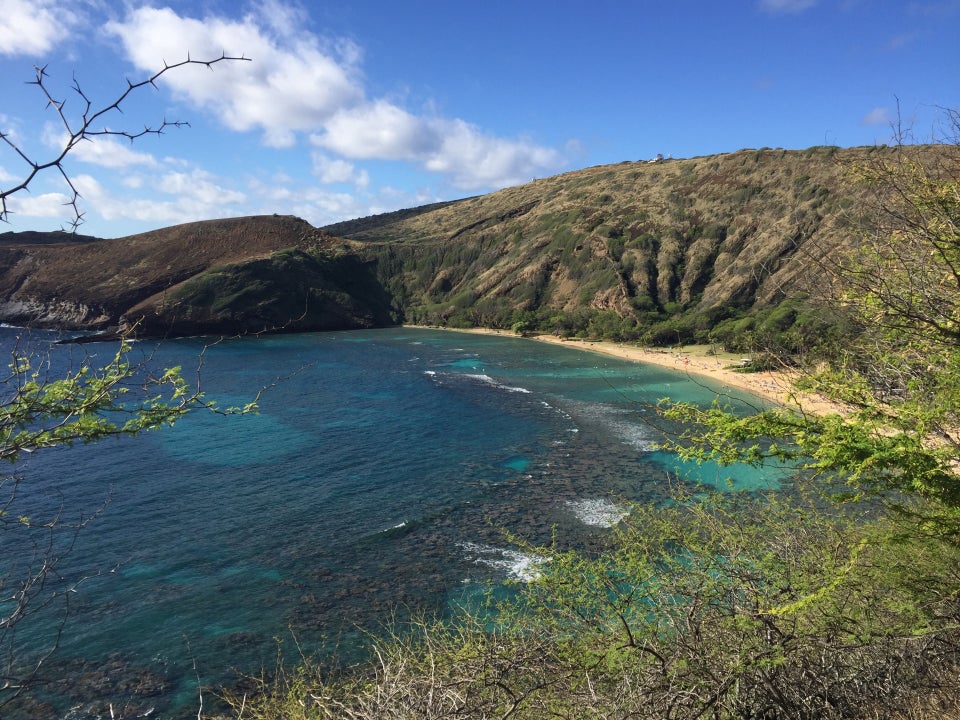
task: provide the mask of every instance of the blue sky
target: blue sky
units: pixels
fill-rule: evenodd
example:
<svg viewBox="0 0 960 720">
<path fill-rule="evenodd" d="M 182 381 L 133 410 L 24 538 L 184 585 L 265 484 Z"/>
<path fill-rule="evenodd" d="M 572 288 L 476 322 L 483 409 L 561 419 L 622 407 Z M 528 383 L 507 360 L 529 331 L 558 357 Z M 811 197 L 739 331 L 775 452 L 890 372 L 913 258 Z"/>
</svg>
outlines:
<svg viewBox="0 0 960 720">
<path fill-rule="evenodd" d="M 187 57 L 209 60 L 225 52 L 252 60 L 176 69 L 131 97 L 105 120 L 109 129 L 136 131 L 167 119 L 191 124 L 131 143 L 107 138 L 82 144 L 64 165 L 81 194 L 82 232 L 109 238 L 197 219 L 256 214 L 295 214 L 318 226 L 355 217 L 478 194 L 581 167 L 648 158 L 660 153 L 678 158 L 764 147 L 852 146 L 889 142 L 897 115 L 920 141 L 932 137 L 945 108 L 960 109 L 960 0 L 595 0 L 588 2 L 525 0 L 332 0 L 328 2 L 206 0 L 147 4 L 134 0 L 0 0 L 0 128 L 35 163 L 55 157 L 64 129 L 33 80 L 35 65 L 46 65 L 48 89 L 76 125 L 84 102 L 71 88 L 74 78 L 95 107 L 111 104 L 126 86 Z M 8 230 L 54 230 L 69 225 L 68 189 L 55 173 L 47 173 L 8 201 Z M 18 184 L 29 168 L 10 148 L 0 146 L 0 188 Z"/>
</svg>

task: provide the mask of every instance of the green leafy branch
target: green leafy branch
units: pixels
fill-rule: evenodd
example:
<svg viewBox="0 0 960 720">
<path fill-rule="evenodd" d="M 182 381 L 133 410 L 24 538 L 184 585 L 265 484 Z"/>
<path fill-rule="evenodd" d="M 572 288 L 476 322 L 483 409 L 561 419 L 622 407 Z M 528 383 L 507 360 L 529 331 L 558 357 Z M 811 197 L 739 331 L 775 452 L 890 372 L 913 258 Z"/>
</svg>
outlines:
<svg viewBox="0 0 960 720">
<path fill-rule="evenodd" d="M 179 367 L 166 369 L 159 377 L 145 379 L 141 383 L 142 396 L 132 402 L 127 401 L 137 370 L 128 360 L 130 345 L 124 341 L 111 360 L 104 367 L 96 368 L 85 365 L 56 379 L 49 379 L 24 356 L 17 356 L 10 365 L 11 375 L 6 384 L 12 391 L 0 404 L 0 459 L 14 462 L 23 454 L 49 447 L 94 442 L 109 436 L 132 435 L 171 424 L 187 412 L 198 407 L 214 408 L 199 391 L 194 391 L 183 377 Z"/>
</svg>

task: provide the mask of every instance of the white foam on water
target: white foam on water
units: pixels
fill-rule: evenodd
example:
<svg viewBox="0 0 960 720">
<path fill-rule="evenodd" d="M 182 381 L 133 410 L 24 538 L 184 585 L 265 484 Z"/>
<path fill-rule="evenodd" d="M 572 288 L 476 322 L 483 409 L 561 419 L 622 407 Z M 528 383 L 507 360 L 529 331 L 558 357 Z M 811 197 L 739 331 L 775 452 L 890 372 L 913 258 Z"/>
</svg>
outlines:
<svg viewBox="0 0 960 720">
<path fill-rule="evenodd" d="M 459 547 L 466 552 L 468 559 L 477 564 L 483 564 L 493 568 L 505 571 L 508 577 L 526 582 L 533 581 L 540 576 L 540 566 L 549 561 L 550 558 L 524 553 L 513 549 L 496 547 L 479 543 L 464 542 L 459 543 Z"/>
<path fill-rule="evenodd" d="M 613 421 L 609 425 L 614 432 L 623 439 L 626 444 L 642 452 L 650 452 L 656 449 L 656 443 L 649 436 L 645 427 L 637 424 L 626 421 L 619 422 Z"/>
<path fill-rule="evenodd" d="M 636 411 L 629 409 L 598 403 L 582 403 L 574 403 L 575 414 L 605 428 L 628 445 L 642 452 L 650 452 L 656 450 L 656 441 L 650 436 L 651 428 L 645 421 L 636 419 Z"/>
<path fill-rule="evenodd" d="M 532 392 L 526 388 L 509 386 L 499 382 L 490 376 L 485 374 L 468 374 L 467 377 L 485 383 L 489 384 L 497 388 L 510 392 L 529 394 Z"/>
<path fill-rule="evenodd" d="M 605 498 L 596 498 L 594 499 L 583 499 L 567 501 L 565 505 L 569 507 L 580 522 L 589 526 L 609 528 L 614 526 L 630 514 L 629 507 L 615 503 Z"/>
</svg>

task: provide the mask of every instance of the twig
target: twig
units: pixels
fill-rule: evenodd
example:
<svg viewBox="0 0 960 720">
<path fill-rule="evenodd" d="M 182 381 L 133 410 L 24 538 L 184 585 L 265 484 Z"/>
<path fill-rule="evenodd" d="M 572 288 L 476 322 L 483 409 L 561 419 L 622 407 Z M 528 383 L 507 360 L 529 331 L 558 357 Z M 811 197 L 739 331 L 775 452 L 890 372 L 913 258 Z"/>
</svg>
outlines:
<svg viewBox="0 0 960 720">
<path fill-rule="evenodd" d="M 0 131 L 0 140 L 10 148 L 30 169 L 18 184 L 5 188 L 0 188 L 0 221 L 8 222 L 11 212 L 7 204 L 7 198 L 26 190 L 40 173 L 55 169 L 69 189 L 69 199 L 65 204 L 72 208 L 73 217 L 69 224 L 74 233 L 84 221 L 85 212 L 80 209 L 79 202 L 81 195 L 63 164 L 66 158 L 81 141 L 110 136 L 125 138 L 131 142 L 146 135 L 162 135 L 167 128 L 189 126 L 189 122 L 178 120 L 169 121 L 165 118 L 156 126 L 146 126 L 140 131 L 112 130 L 105 126 L 93 127 L 108 114 L 114 111 L 122 113 L 121 106 L 132 93 L 148 85 L 157 88 L 156 81 L 167 72 L 189 65 L 202 65 L 212 70 L 215 64 L 227 61 L 252 61 L 245 56 L 232 56 L 222 53 L 219 57 L 209 60 L 195 60 L 188 55 L 187 59 L 173 64 L 164 63 L 164 67 L 149 77 L 138 82 L 127 81 L 127 86 L 116 99 L 99 109 L 95 109 L 91 100 L 74 76 L 71 90 L 79 96 L 84 106 L 77 125 L 72 122 L 65 111 L 66 101 L 54 98 L 47 84 L 46 66 L 35 66 L 35 79 L 27 83 L 37 86 L 47 101 L 47 109 L 52 108 L 67 134 L 67 139 L 54 157 L 43 162 L 30 157 L 7 133 Z"/>
</svg>

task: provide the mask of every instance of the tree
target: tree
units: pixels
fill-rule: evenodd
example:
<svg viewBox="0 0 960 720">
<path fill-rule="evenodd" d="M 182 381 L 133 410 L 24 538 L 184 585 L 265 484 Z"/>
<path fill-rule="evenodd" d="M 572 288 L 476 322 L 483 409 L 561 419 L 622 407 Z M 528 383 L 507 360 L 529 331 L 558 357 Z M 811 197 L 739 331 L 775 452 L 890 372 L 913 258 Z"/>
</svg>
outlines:
<svg viewBox="0 0 960 720">
<path fill-rule="evenodd" d="M 16 469 L 22 455 L 50 448 L 128 436 L 170 425 L 191 410 L 202 409 L 230 414 L 255 411 L 255 401 L 242 408 L 220 410 L 196 387 L 185 380 L 178 366 L 153 373 L 148 363 L 136 364 L 129 362 L 130 346 L 124 338 L 110 361 L 98 366 L 89 356 L 86 362 L 60 376 L 50 376 L 47 364 L 18 344 L 11 354 L 8 374 L 0 383 L 0 460 L 13 469 L 0 474 L 0 538 L 6 554 L 0 569 L 0 711 L 29 689 L 45 661 L 56 651 L 67 621 L 70 594 L 87 578 L 66 577 L 61 574 L 62 561 L 91 514 L 71 521 L 65 508 L 54 508 L 42 517 L 21 510 L 29 493 L 29 483 Z M 78 192 L 64 163 L 78 143 L 106 136 L 118 136 L 133 141 L 148 134 L 161 135 L 167 128 L 188 125 L 182 121 L 164 121 L 136 132 L 110 129 L 105 123 L 132 93 L 153 85 L 162 75 L 187 65 L 213 66 L 221 62 L 248 59 L 224 54 L 212 60 L 186 60 L 165 66 L 145 80 L 130 83 L 109 103 L 96 109 L 75 80 L 72 89 L 80 99 L 81 112 L 71 116 L 64 100 L 56 100 L 48 87 L 45 67 L 36 68 L 35 84 L 66 131 L 65 144 L 46 161 L 32 159 L 7 134 L 0 132 L 0 139 L 26 166 L 22 179 L 0 190 L 0 221 L 8 218 L 7 198 L 26 190 L 42 172 L 57 172 L 69 189 L 73 231 L 84 221 Z M 59 614 L 44 648 L 36 647 L 36 638 L 24 637 L 26 629 L 45 611 Z M 11 557 L 9 547 L 32 548 L 32 552 Z M 29 659 L 24 646 L 32 650 Z"/>
<path fill-rule="evenodd" d="M 850 181 L 860 190 L 862 201 L 849 218 L 859 232 L 849 248 L 826 250 L 812 258 L 830 281 L 829 311 L 849 317 L 860 332 L 834 348 L 828 364 L 800 378 L 800 387 L 830 397 L 846 407 L 846 413 L 813 416 L 793 408 L 778 408 L 746 418 L 736 417 L 720 406 L 705 410 L 682 404 L 666 407 L 668 417 L 699 426 L 675 446 L 684 455 L 720 460 L 759 463 L 772 459 L 790 462 L 821 477 L 842 480 L 856 493 L 870 493 L 924 519 L 928 528 L 955 542 L 960 539 L 960 363 L 960 116 L 947 111 L 948 138 L 937 145 L 912 145 L 900 132 L 895 147 L 877 149 L 871 162 L 845 168 Z"/>
</svg>

